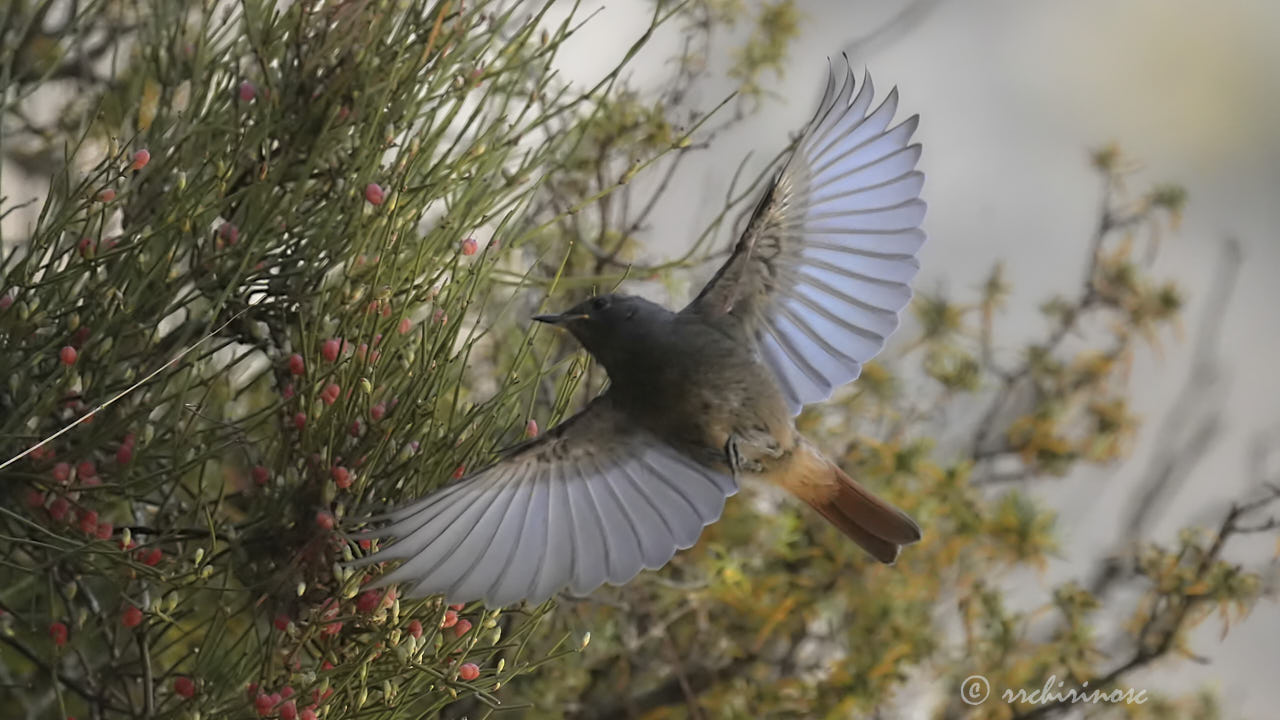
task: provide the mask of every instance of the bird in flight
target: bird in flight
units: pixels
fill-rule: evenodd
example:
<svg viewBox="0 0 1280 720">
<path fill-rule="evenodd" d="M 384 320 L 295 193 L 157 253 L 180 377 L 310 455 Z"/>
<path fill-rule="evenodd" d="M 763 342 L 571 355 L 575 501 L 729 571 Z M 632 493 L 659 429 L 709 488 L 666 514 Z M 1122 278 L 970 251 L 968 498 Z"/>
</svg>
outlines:
<svg viewBox="0 0 1280 720">
<path fill-rule="evenodd" d="M 580 596 L 607 582 L 618 585 L 666 564 L 677 550 L 693 546 L 705 526 L 716 521 L 741 478 L 754 477 L 778 484 L 800 498 L 880 562 L 893 563 L 902 547 L 922 537 L 915 521 L 853 480 L 795 429 L 794 418 L 804 405 L 825 400 L 882 349 L 911 296 L 910 282 L 919 268 L 915 255 L 924 242 L 920 145 L 910 143 L 918 115 L 890 127 L 898 102 L 896 87 L 874 110 L 870 75 L 857 84 L 849 66 L 831 74 L 819 108 L 773 182 L 765 191 L 731 256 L 689 306 L 675 312 L 639 297 L 615 294 L 593 297 L 563 313 L 534 318 L 569 331 L 608 372 L 609 387 L 580 412 L 492 465 L 383 517 L 390 521 L 365 535 L 396 540 L 358 563 L 404 561 L 372 586 L 403 583 L 408 596 L 443 594 L 453 603 L 482 599 L 491 607 L 545 599 L 566 588 Z"/>
</svg>

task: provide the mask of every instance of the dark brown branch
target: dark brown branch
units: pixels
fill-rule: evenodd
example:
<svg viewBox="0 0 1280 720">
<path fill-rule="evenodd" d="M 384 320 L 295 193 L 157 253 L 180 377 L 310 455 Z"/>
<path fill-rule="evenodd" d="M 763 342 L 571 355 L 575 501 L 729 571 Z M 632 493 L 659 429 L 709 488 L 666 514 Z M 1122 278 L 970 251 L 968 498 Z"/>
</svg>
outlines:
<svg viewBox="0 0 1280 720">
<path fill-rule="evenodd" d="M 1135 649 L 1128 659 L 1108 672 L 1087 679 L 1084 687 L 1105 688 L 1129 673 L 1143 667 L 1168 654 L 1182 631 L 1192 609 L 1198 604 L 1207 602 L 1206 597 L 1182 594 L 1169 597 L 1165 612 L 1154 611 L 1138 633 Z M 1206 579 L 1230 538 L 1241 534 L 1251 527 L 1240 524 L 1242 520 L 1280 500 L 1280 488 L 1271 487 L 1267 494 L 1254 501 L 1233 504 L 1221 522 L 1212 544 L 1198 562 L 1193 577 L 1198 581 Z M 1070 700 L 1065 698 L 1014 715 L 1015 720 L 1028 720 L 1055 716 L 1070 705 Z"/>
<path fill-rule="evenodd" d="M 1203 318 L 1192 344 L 1195 349 L 1191 369 L 1157 434 L 1151 461 L 1141 487 L 1134 497 L 1127 519 L 1121 525 L 1125 530 L 1120 543 L 1127 545 L 1144 536 L 1152 520 L 1167 503 L 1167 499 L 1185 484 L 1197 464 L 1217 439 L 1222 427 L 1219 379 L 1221 375 L 1220 338 L 1221 319 L 1227 315 L 1242 262 L 1242 254 L 1238 242 L 1229 240 L 1223 244 L 1220 262 L 1203 314 Z M 1091 591 L 1097 595 L 1106 593 L 1118 578 L 1114 564 L 1108 563 L 1102 566 L 1090 584 Z"/>
</svg>

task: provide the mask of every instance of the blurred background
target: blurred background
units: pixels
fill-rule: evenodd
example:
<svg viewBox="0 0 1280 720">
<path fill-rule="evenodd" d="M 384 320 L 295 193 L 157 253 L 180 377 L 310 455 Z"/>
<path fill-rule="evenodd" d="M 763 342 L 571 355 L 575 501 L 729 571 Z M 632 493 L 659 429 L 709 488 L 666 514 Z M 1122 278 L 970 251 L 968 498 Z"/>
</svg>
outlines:
<svg viewBox="0 0 1280 720">
<path fill-rule="evenodd" d="M 651 252 L 676 254 L 718 209 L 732 173 L 749 150 L 748 171 L 759 171 L 808 119 L 822 91 L 828 59 L 846 51 L 855 69 L 868 68 L 882 93 L 895 84 L 901 92 L 900 116 L 919 112 L 929 214 L 918 289 L 973 292 L 995 260 L 1004 260 L 1014 290 L 997 326 L 1008 342 L 1024 339 L 1043 326 L 1038 304 L 1051 294 L 1073 294 L 1080 285 L 1101 192 L 1089 152 L 1114 142 L 1135 167 L 1135 192 L 1155 182 L 1175 182 L 1188 189 L 1189 201 L 1181 226 L 1163 236 L 1154 273 L 1177 280 L 1188 298 L 1181 339 L 1165 343 L 1163 353 L 1138 353 L 1133 372 L 1134 408 L 1144 421 L 1128 461 L 1102 471 L 1085 468 L 1062 480 L 1041 480 L 1032 487 L 1060 513 L 1058 558 L 1045 573 L 1016 579 L 1045 586 L 1071 578 L 1087 581 L 1088 569 L 1118 541 L 1145 479 L 1180 439 L 1177 427 L 1161 428 L 1167 414 L 1222 411 L 1214 440 L 1183 481 L 1152 510 L 1150 537 L 1166 541 L 1187 524 L 1212 525 L 1250 485 L 1250 462 L 1274 469 L 1280 464 L 1274 439 L 1280 426 L 1280 382 L 1274 369 L 1280 350 L 1280 285 L 1274 277 L 1280 267 L 1280 80 L 1280 4 L 1258 0 L 1182 4 L 1154 0 L 1015 3 L 988 1 L 863 2 L 798 0 L 799 36 L 789 49 L 783 77 L 766 76 L 767 97 L 758 113 L 730 129 L 679 173 L 645 239 Z M 1222 639 L 1213 622 L 1196 631 L 1191 647 L 1206 661 L 1147 672 L 1151 686 L 1186 691 L 1205 684 L 1220 691 L 1228 716 L 1271 717 L 1280 697 L 1274 678 L 1280 615 L 1273 601 L 1263 599 L 1243 626 Z M 652 12 L 649 4 L 589 3 L 583 7 L 598 14 L 562 55 L 562 71 L 587 83 L 621 54 Z M 1206 302 L 1228 238 L 1238 240 L 1243 259 L 1226 313 Z M 645 49 L 630 78 L 638 88 L 655 88 L 681 38 L 668 34 Z M 1220 332 L 1217 348 L 1204 348 L 1216 373 L 1174 408 L 1195 356 L 1197 327 Z M 689 104 L 709 109 L 733 88 L 728 80 L 707 82 Z M 936 688 L 901 706 L 905 716 L 930 716 Z M 1276 552 L 1271 538 L 1242 547 L 1264 561 Z M 712 77 L 730 63 L 726 46 L 709 54 Z"/>
</svg>

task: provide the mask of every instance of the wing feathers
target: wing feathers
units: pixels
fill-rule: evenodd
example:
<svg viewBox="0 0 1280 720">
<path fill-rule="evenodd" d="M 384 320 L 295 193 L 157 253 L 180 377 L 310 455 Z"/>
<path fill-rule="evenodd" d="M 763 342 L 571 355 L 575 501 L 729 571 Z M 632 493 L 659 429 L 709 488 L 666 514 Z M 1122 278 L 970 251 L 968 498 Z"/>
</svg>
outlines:
<svg viewBox="0 0 1280 720">
<path fill-rule="evenodd" d="M 568 583 L 575 573 L 574 545 L 572 531 L 572 520 L 567 484 L 554 476 L 554 464 L 551 468 L 552 474 L 547 482 L 551 489 L 548 519 L 548 539 L 539 569 L 531 599 L 538 601 L 549 597 Z"/>
<path fill-rule="evenodd" d="M 519 539 L 523 532 L 528 513 L 534 480 L 531 468 L 523 467 L 511 491 L 509 501 L 501 513 L 497 513 L 497 505 L 487 511 L 486 516 L 496 515 L 497 524 L 491 536 L 487 537 L 479 524 L 473 533 L 472 542 L 487 545 L 480 557 L 466 566 L 457 581 L 458 595 L 479 595 L 488 591 L 506 574 L 519 546 Z"/>
<path fill-rule="evenodd" d="M 616 492 L 616 486 L 624 481 L 617 467 L 606 468 L 598 464 L 593 464 L 592 471 L 599 477 L 603 477 L 606 481 L 593 484 L 593 492 L 603 525 L 606 529 L 606 540 L 611 547 L 608 582 L 618 584 L 623 583 L 635 576 L 643 567 L 642 552 L 635 522 Z"/>
<path fill-rule="evenodd" d="M 851 71 L 845 74 L 838 94 L 832 98 L 830 91 L 835 87 L 834 71 L 829 76 L 827 90 L 811 125 L 811 129 L 801 141 L 801 148 L 811 149 L 828 138 L 832 130 L 846 116 L 856 83 Z M 869 76 L 864 73 L 864 83 L 856 101 L 861 102 L 870 84 Z M 866 102 L 869 106 L 870 100 L 868 95 Z"/>
<path fill-rule="evenodd" d="M 491 479 L 487 482 L 476 482 L 477 493 L 460 493 L 451 501 L 449 509 L 413 530 L 409 530 L 403 540 L 383 550 L 383 559 L 394 558 L 410 558 L 394 571 L 378 579 L 372 586 L 377 587 L 392 583 L 400 582 L 431 573 L 455 550 L 497 493 L 498 485 Z"/>
<path fill-rule="evenodd" d="M 824 212 L 840 208 L 848 210 L 864 210 L 890 206 L 916 198 L 923 185 L 924 175 L 917 171 L 912 171 L 870 186 L 858 183 L 853 189 L 843 192 L 835 192 L 830 182 L 821 188 L 823 195 L 814 197 L 810 204 L 810 210 L 814 212 Z"/>
<path fill-rule="evenodd" d="M 694 545 L 703 527 L 719 518 L 726 498 L 738 489 L 731 476 L 702 467 L 613 411 L 607 394 L 583 412 L 594 416 L 589 422 L 569 422 L 499 463 L 388 516 L 393 522 L 369 534 L 397 538 L 372 558 L 404 560 L 403 564 L 372 583 L 374 587 L 400 582 L 410 584 L 409 596 L 445 593 L 453 603 L 482 598 L 493 607 L 525 599 L 540 601 L 565 588 L 582 595 L 607 582 L 624 584 L 646 567 L 656 568 L 666 563 L 678 549 Z M 367 557 L 350 564 L 368 563 Z"/>
<path fill-rule="evenodd" d="M 515 551 L 507 565 L 487 591 L 486 597 L 492 599 L 495 605 L 507 605 L 523 597 L 532 597 L 537 574 L 548 548 L 546 540 L 549 517 L 549 481 L 531 474 L 529 499 L 524 514 L 523 525 L 515 542 Z"/>
<path fill-rule="evenodd" d="M 771 368 L 794 413 L 804 404 L 825 399 L 837 387 L 856 378 L 864 364 L 882 350 L 885 339 L 898 325 L 897 313 L 910 301 L 910 282 L 919 268 L 914 256 L 926 237 L 920 229 L 927 207 L 919 197 L 925 176 L 915 169 L 921 154 L 921 145 L 909 143 L 919 124 L 917 115 L 891 127 L 899 102 L 895 87 L 873 111 L 874 86 L 867 73 L 859 86 L 847 67 L 841 84 L 830 78 L 822 102 L 775 184 L 766 193 L 733 255 L 686 311 L 710 315 L 733 313 L 753 330 L 761 357 Z"/>
<path fill-rule="evenodd" d="M 884 132 L 896 111 L 898 102 L 898 91 L 895 86 L 878 108 L 870 115 L 862 117 L 862 113 L 846 113 L 846 120 L 834 128 L 833 138 L 822 149 L 806 154 L 811 158 L 822 158 L 821 163 L 832 162 L 855 150 Z M 873 157 L 875 153 L 867 153 Z M 814 166 L 820 164 L 813 161 Z"/>
<path fill-rule="evenodd" d="M 672 557 L 678 545 L 670 523 L 663 512 L 645 490 L 643 482 L 637 482 L 624 465 L 619 468 L 617 482 L 613 487 L 618 491 L 621 504 L 630 510 L 639 542 L 644 566 L 649 569 L 656 569 L 666 564 Z"/>
<path fill-rule="evenodd" d="M 472 586 L 488 587 L 501 568 L 509 554 L 510 547 L 501 543 L 502 525 L 521 517 L 523 513 L 513 511 L 513 503 L 519 495 L 520 478 L 527 474 L 522 467 L 510 481 L 511 485 L 507 491 L 495 493 L 492 505 L 485 507 L 479 519 L 467 532 L 459 546 L 454 552 L 449 553 L 435 571 L 440 578 L 450 578 L 458 593 L 464 595 L 475 591 Z M 460 547 L 467 552 L 456 552 Z"/>
</svg>

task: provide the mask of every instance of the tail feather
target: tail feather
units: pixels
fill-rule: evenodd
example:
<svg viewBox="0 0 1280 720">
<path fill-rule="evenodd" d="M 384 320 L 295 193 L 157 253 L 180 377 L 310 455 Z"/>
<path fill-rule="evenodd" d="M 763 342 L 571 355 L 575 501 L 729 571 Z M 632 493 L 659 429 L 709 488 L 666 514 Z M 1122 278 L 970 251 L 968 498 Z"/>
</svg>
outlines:
<svg viewBox="0 0 1280 720">
<path fill-rule="evenodd" d="M 779 480 L 782 485 L 807 503 L 826 519 L 879 561 L 891 565 L 896 559 L 902 546 L 914 543 L 921 538 L 921 529 L 906 513 L 877 497 L 806 443 L 797 455 L 797 460 Z"/>
<path fill-rule="evenodd" d="M 894 564 L 901 550 L 901 546 L 875 535 L 853 520 L 844 515 L 834 504 L 823 504 L 810 501 L 809 504 L 827 520 L 880 562 L 886 564 Z"/>
</svg>

